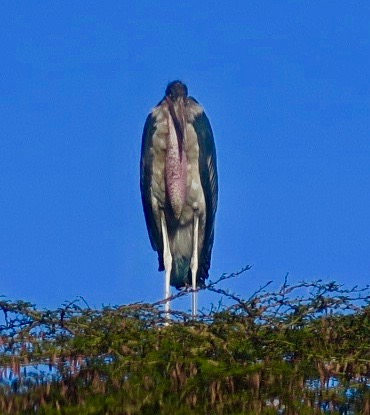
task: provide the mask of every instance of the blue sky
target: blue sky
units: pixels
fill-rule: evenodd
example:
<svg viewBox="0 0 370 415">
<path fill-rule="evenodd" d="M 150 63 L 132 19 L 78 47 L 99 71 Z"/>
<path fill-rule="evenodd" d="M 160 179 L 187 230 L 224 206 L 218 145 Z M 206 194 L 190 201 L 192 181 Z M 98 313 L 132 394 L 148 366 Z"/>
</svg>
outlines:
<svg viewBox="0 0 370 415">
<path fill-rule="evenodd" d="M 223 285 L 247 297 L 261 284 L 273 279 L 277 287 L 288 271 L 292 281 L 317 279 L 336 280 L 349 286 L 370 283 L 370 24 L 369 2 L 267 1 L 237 1 L 229 5 L 207 1 L 168 2 L 138 1 L 21 2 L 13 1 L 1 5 L 0 151 L 0 292 L 8 298 L 29 300 L 41 307 L 57 307 L 65 300 L 81 295 L 93 306 L 157 300 L 163 295 L 163 276 L 157 272 L 157 259 L 150 246 L 142 211 L 139 188 L 139 161 L 142 129 L 147 113 L 162 97 L 168 81 L 180 79 L 187 83 L 190 94 L 203 104 L 213 127 L 218 155 L 220 193 L 211 276 L 214 280 L 223 273 L 235 271 L 247 264 L 255 265 L 245 276 Z M 212 297 L 202 294 L 201 305 L 208 306 Z"/>
</svg>

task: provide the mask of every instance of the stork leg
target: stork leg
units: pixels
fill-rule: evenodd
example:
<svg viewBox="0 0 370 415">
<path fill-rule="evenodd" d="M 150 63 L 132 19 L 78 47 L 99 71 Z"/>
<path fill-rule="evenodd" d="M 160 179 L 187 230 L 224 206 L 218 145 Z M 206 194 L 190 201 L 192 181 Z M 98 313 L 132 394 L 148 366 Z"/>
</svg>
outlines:
<svg viewBox="0 0 370 415">
<path fill-rule="evenodd" d="M 161 224 L 163 243 L 163 255 L 165 271 L 165 290 L 164 297 L 167 301 L 165 303 L 165 315 L 168 320 L 170 317 L 170 301 L 166 299 L 168 299 L 171 295 L 170 290 L 170 278 L 172 267 L 172 258 L 170 250 L 169 242 L 166 224 L 165 216 L 163 211 L 161 211 Z"/>
<path fill-rule="evenodd" d="M 197 283 L 198 259 L 198 240 L 199 218 L 199 211 L 194 209 L 194 216 L 193 239 L 193 250 L 191 262 L 190 266 L 192 275 L 192 317 L 196 317 L 198 309 L 197 300 Z"/>
</svg>

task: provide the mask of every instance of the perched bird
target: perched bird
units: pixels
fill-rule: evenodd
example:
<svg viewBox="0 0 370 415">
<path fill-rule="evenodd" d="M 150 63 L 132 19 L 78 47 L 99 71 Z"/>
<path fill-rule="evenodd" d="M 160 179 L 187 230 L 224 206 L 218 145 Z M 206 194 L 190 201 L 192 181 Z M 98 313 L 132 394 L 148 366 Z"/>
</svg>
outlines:
<svg viewBox="0 0 370 415">
<path fill-rule="evenodd" d="M 214 227 L 218 196 L 218 181 L 215 144 L 210 123 L 201 105 L 194 98 L 189 97 L 186 85 L 179 81 L 173 81 L 166 87 L 165 96 L 147 117 L 142 136 L 140 184 L 143 207 L 148 232 L 152 248 L 158 253 L 159 271 L 165 270 L 165 298 L 170 298 L 170 285 L 177 288 L 192 287 L 192 316 L 197 314 L 197 303 L 196 288 L 203 285 L 209 271 L 214 237 Z M 166 301 L 165 307 L 167 318 L 169 315 L 169 301 Z"/>
</svg>

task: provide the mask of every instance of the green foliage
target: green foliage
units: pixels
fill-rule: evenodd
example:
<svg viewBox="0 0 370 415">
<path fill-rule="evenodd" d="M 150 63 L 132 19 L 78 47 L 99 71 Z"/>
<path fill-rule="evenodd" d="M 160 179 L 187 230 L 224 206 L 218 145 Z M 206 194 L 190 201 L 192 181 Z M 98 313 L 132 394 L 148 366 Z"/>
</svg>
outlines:
<svg viewBox="0 0 370 415">
<path fill-rule="evenodd" d="M 0 301 L 3 319 L 0 329 L 0 414 L 118 414 L 287 414 L 370 414 L 370 313 L 368 289 L 344 289 L 336 284 L 318 281 L 289 286 L 286 279 L 278 292 L 267 292 L 266 286 L 245 300 L 218 287 L 220 282 L 237 274 L 230 274 L 204 288 L 218 293 L 228 299 L 229 305 L 202 315 L 194 321 L 187 313 L 173 311 L 170 323 L 162 311 L 162 304 L 138 304 L 93 310 L 81 300 L 69 303 L 54 311 L 40 311 L 27 302 Z M 36 364 L 47 368 L 32 375 L 32 366 Z M 182 291 L 178 296 L 188 295 Z"/>
</svg>

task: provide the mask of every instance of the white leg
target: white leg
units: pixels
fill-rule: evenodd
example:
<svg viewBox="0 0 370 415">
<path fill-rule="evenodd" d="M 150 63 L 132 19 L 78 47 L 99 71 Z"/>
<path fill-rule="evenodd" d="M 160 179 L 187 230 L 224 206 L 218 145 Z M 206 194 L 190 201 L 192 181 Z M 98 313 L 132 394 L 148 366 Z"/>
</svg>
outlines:
<svg viewBox="0 0 370 415">
<path fill-rule="evenodd" d="M 197 286 L 197 282 L 196 277 L 197 279 L 198 263 L 198 240 L 199 218 L 199 214 L 198 210 L 194 210 L 194 218 L 193 241 L 193 252 L 191 261 L 192 285 L 193 292 L 192 293 L 192 317 L 196 317 L 198 309 L 197 300 L 197 294 L 196 290 Z"/>
<path fill-rule="evenodd" d="M 161 224 L 163 243 L 163 253 L 165 272 L 165 289 L 164 298 L 167 299 L 171 296 L 170 288 L 170 278 L 172 266 L 172 258 L 170 250 L 169 243 L 168 235 L 166 225 L 165 216 L 163 211 L 161 211 Z M 165 314 L 167 319 L 171 318 L 169 312 L 170 310 L 170 301 L 165 301 Z"/>
</svg>

